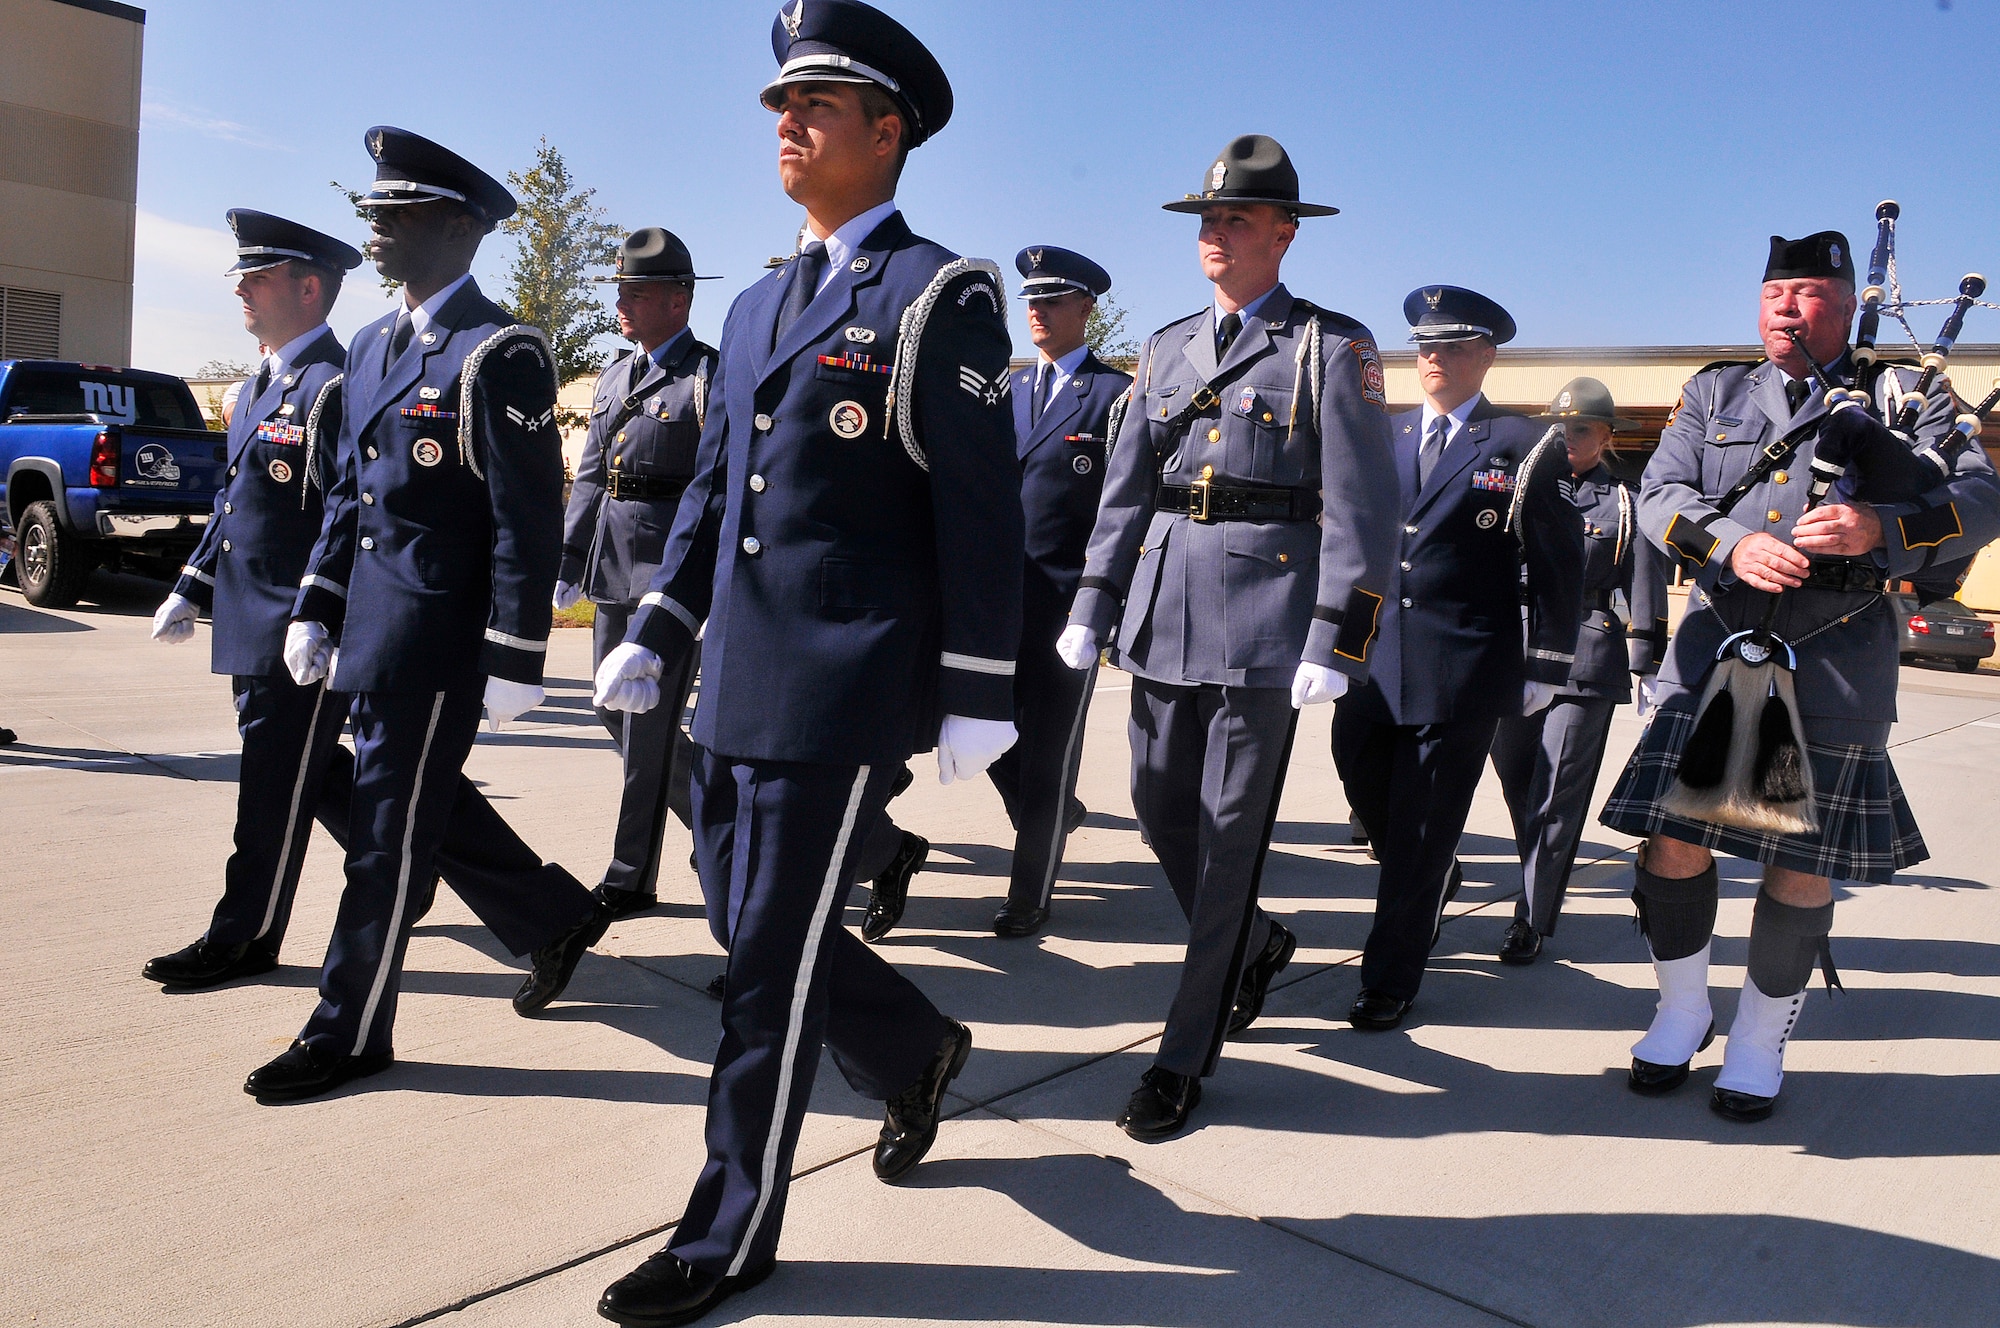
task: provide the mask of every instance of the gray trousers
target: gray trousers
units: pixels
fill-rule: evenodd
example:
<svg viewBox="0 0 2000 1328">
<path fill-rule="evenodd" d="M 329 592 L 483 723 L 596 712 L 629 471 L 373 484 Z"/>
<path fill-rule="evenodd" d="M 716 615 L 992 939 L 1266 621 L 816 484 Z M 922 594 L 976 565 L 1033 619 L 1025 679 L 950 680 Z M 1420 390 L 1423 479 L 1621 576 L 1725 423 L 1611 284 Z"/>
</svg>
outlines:
<svg viewBox="0 0 2000 1328">
<path fill-rule="evenodd" d="M 685 826 L 691 825 L 690 794 L 694 747 L 680 725 L 699 658 L 698 642 L 679 673 L 661 678 L 661 704 L 643 714 L 599 709 L 596 713 L 622 754 L 623 784 L 611 858 L 603 877 L 603 885 L 648 896 L 656 894 L 667 815 L 670 811 Z M 597 604 L 593 645 L 596 665 L 623 640 L 635 605 Z"/>
<path fill-rule="evenodd" d="M 1544 936 L 1553 936 L 1605 752 L 1608 732 L 1617 702 L 1608 698 L 1560 696 L 1537 715 L 1500 721 L 1491 755 L 1512 820 L 1522 868 L 1524 895 L 1515 908 L 1515 918 L 1528 921 Z"/>
<path fill-rule="evenodd" d="M 1247 955 L 1264 948 L 1271 924 L 1256 902 L 1298 717 L 1286 689 L 1164 684 L 1134 677 L 1129 731 L 1132 753 L 1132 797 L 1137 817 L 1190 925 L 1189 943 L 1155 1065 L 1177 1074 L 1206 1077 L 1215 1071 Z"/>
</svg>

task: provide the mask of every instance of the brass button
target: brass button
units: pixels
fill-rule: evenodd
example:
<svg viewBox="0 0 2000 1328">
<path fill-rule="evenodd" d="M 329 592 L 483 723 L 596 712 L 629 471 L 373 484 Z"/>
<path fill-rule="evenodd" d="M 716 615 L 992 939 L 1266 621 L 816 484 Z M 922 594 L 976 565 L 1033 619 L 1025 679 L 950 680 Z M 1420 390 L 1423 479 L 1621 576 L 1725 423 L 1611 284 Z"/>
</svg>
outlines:
<svg viewBox="0 0 2000 1328">
<path fill-rule="evenodd" d="M 1789 479 L 1788 471 L 1778 470 L 1773 476 L 1774 482 L 1781 485 L 1788 483 Z"/>
<path fill-rule="evenodd" d="M 1278 560 L 1281 564 L 1289 562 L 1288 554 L 1281 552 L 1278 556 Z"/>
<path fill-rule="evenodd" d="M 1782 516 L 1781 512 L 1777 509 L 1770 509 L 1767 514 L 1768 520 L 1775 523 L 1781 520 Z"/>
<path fill-rule="evenodd" d="M 1263 413 L 1262 418 L 1264 422 L 1272 422 L 1274 417 L 1272 413 L 1268 411 Z"/>
<path fill-rule="evenodd" d="M 622 463 L 622 454 L 614 454 L 612 461 L 614 466 L 618 465 Z"/>
<path fill-rule="evenodd" d="M 621 443 L 626 440 L 626 433 L 622 430 L 616 437 L 616 441 L 621 442 Z"/>
<path fill-rule="evenodd" d="M 1208 439 L 1211 443 L 1218 442 L 1220 438 L 1220 432 L 1218 428 L 1211 428 L 1208 433 Z"/>
<path fill-rule="evenodd" d="M 1718 433 L 1716 436 L 1716 441 L 1726 441 L 1726 434 L 1722 433 Z"/>
</svg>

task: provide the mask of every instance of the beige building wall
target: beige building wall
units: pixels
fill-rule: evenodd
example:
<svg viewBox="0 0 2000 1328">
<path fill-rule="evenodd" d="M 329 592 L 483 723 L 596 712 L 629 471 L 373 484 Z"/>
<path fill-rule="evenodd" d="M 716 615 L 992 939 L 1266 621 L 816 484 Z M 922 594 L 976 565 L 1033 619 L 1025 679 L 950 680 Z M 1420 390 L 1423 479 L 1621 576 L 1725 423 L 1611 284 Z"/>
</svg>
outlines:
<svg viewBox="0 0 2000 1328">
<path fill-rule="evenodd" d="M 136 199 L 144 11 L 108 0 L 0 0 L 0 218 L 0 349 L 13 356 L 38 351 L 52 295 L 61 299 L 54 358 L 126 366 L 130 359 Z"/>
</svg>

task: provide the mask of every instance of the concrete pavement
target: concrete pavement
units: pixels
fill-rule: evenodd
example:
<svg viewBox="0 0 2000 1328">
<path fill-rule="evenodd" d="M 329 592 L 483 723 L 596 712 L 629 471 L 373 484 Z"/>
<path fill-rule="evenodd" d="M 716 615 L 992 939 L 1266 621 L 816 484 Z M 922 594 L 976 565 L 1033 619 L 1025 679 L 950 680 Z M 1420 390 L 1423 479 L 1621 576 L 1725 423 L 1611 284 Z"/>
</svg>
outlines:
<svg viewBox="0 0 2000 1328">
<path fill-rule="evenodd" d="M 1834 930 L 1847 993 L 1809 998 L 1777 1114 L 1763 1126 L 1732 1126 L 1704 1105 L 1721 1046 L 1700 1055 L 1690 1087 L 1657 1102 L 1625 1092 L 1622 1067 L 1652 1002 L 1643 944 L 1630 927 L 1628 840 L 1591 833 L 1561 931 L 1533 969 L 1502 969 L 1492 958 L 1519 878 L 1496 785 L 1482 787 L 1466 840 L 1469 884 L 1453 910 L 1412 1024 L 1392 1035 L 1357 1034 L 1342 1021 L 1371 907 L 1374 866 L 1346 843 L 1345 808 L 1327 754 L 1328 707 L 1307 712 L 1297 744 L 1264 896 L 1302 941 L 1263 1020 L 1228 1052 L 1188 1135 L 1155 1147 L 1133 1143 L 1109 1123 L 1151 1055 L 1185 928 L 1129 812 L 1122 675 L 1106 674 L 1090 719 L 1081 792 L 1093 815 L 1072 841 L 1051 935 L 1000 943 L 985 926 L 1005 890 L 1006 818 L 987 783 L 939 788 L 927 756 L 895 815 L 935 845 L 903 925 L 882 947 L 974 1032 L 977 1045 L 932 1158 L 902 1187 L 875 1182 L 866 1159 L 880 1116 L 825 1064 L 799 1151 L 779 1273 L 713 1322 L 1478 1325 L 1990 1325 L 2000 1320 L 2000 914 L 1991 882 L 2000 740 L 2000 681 L 1907 668 L 1894 756 L 1934 855 L 1893 887 L 1845 887 Z M 701 1160 L 702 1104 L 717 1009 L 700 991 L 718 969 L 678 828 L 669 832 L 663 910 L 616 925 L 546 1019 L 521 1021 L 506 1004 L 522 970 L 445 891 L 412 942 L 393 1070 L 320 1102 L 261 1108 L 239 1091 L 243 1074 L 284 1047 L 307 1013 L 340 882 L 338 853 L 316 838 L 280 971 L 209 993 L 168 995 L 137 977 L 142 961 L 197 936 L 214 901 L 233 811 L 236 742 L 226 682 L 207 673 L 208 628 L 177 649 L 145 641 L 156 585 L 101 577 L 82 610 L 47 614 L 0 590 L 0 721 L 21 735 L 0 757 L 0 858 L 11 961 L 0 997 L 0 1321 L 8 1324 L 587 1325 L 601 1288 L 661 1244 Z M 609 849 L 617 760 L 587 708 L 588 633 L 571 631 L 551 647 L 551 701 L 515 730 L 481 737 L 468 770 L 531 842 L 591 881 Z M 1714 990 L 1724 1028 L 1741 978 L 1754 876 L 1727 861 Z M 1637 733 L 1622 711 L 1603 787 Z"/>
</svg>

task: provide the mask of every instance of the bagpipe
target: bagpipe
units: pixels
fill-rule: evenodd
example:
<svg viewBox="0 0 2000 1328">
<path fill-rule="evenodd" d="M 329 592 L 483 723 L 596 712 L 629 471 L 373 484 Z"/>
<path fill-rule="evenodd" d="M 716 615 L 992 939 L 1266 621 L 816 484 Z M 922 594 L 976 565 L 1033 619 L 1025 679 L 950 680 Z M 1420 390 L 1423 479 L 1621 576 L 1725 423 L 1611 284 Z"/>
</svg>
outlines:
<svg viewBox="0 0 2000 1328">
<path fill-rule="evenodd" d="M 1884 283 L 1892 281 L 1897 203 L 1885 200 L 1876 210 L 1878 228 L 1853 349 L 1855 387 L 1842 387 L 1811 356 L 1796 330 L 1789 333 L 1828 412 L 1786 438 L 1753 473 L 1725 494 L 1717 509 L 1725 513 L 1815 432 L 1806 510 L 1811 511 L 1852 473 L 1844 492 L 1876 505 L 1917 501 L 1950 478 L 1957 456 L 1978 437 L 1982 415 L 2000 401 L 2000 386 L 1971 412 L 1959 414 L 1946 436 L 1934 444 L 1918 440 L 1913 433 L 1932 392 L 1937 389 L 1967 313 L 1987 287 L 1976 272 L 1963 277 L 1943 327 L 1922 360 L 1917 386 L 1906 393 L 1890 378 L 1891 413 L 1875 413 L 1875 386 L 1884 371 L 1876 345 L 1881 315 L 1891 307 L 1900 321 L 1914 302 L 1888 301 Z M 1811 764 L 1806 755 L 1795 695 L 1796 646 L 1772 630 L 1784 594 L 1772 593 L 1758 627 L 1727 636 L 1718 650 L 1673 782 L 1660 806 L 1674 816 L 1763 833 L 1806 834 L 1818 829 Z"/>
</svg>

